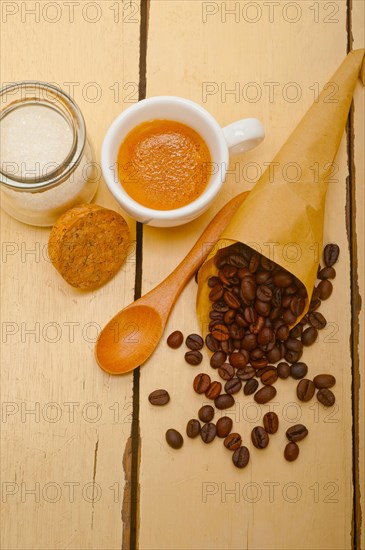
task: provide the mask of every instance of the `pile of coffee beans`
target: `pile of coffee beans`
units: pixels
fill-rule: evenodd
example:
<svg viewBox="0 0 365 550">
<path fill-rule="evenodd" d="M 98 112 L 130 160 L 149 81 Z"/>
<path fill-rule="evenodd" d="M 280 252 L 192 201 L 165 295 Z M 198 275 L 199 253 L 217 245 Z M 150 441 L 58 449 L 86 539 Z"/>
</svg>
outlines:
<svg viewBox="0 0 365 550">
<path fill-rule="evenodd" d="M 209 330 L 205 343 L 211 352 L 210 365 L 222 381 L 214 380 L 206 373 L 197 373 L 192 385 L 196 393 L 203 395 L 214 404 L 201 406 L 196 417 L 189 420 L 186 427 L 186 433 L 189 438 L 200 437 L 204 443 L 210 443 L 217 437 L 222 438 L 225 449 L 233 451 L 232 460 L 236 467 L 243 468 L 248 464 L 250 456 L 248 448 L 243 445 L 241 434 L 232 431 L 233 421 L 227 416 L 223 416 L 214 424 L 215 409 L 222 410 L 231 408 L 235 402 L 234 395 L 243 392 L 244 396 L 252 395 L 257 404 L 267 404 L 278 394 L 274 385 L 278 379 L 292 378 L 298 381 L 296 392 L 298 399 L 303 402 L 309 402 L 315 394 L 319 402 L 328 407 L 335 403 L 335 397 L 331 389 L 337 382 L 332 374 L 317 374 L 312 380 L 307 378 L 308 365 L 300 360 L 305 347 L 313 345 L 317 341 L 318 331 L 326 327 L 327 321 L 318 310 L 322 300 L 329 298 L 333 289 L 331 281 L 336 275 L 334 267 L 339 255 L 339 246 L 330 243 L 325 247 L 323 255 L 325 266 L 318 269 L 319 284 L 314 288 L 307 314 L 296 324 L 298 318 L 302 315 L 307 303 L 307 293 L 303 284 L 289 272 L 245 245 L 237 243 L 218 251 L 215 258 L 217 274 L 208 280 L 209 296 L 211 303 Z M 279 419 L 275 412 L 267 412 L 263 418 L 263 426 L 255 426 L 251 433 L 252 445 L 258 449 L 265 449 L 269 444 L 269 437 L 277 432 L 279 427 Z M 308 435 L 306 426 L 299 424 L 287 429 L 286 436 L 289 441 L 284 450 L 284 456 L 287 461 L 294 461 L 299 455 L 298 442 Z M 192 366 L 198 366 L 203 360 L 202 350 L 204 342 L 199 334 L 190 334 L 185 340 L 188 350 L 185 354 L 185 361 Z M 167 390 L 156 390 L 148 396 L 152 405 L 165 405 L 170 399 Z M 184 439 L 178 431 L 170 429 L 166 433 L 167 443 L 174 448 L 181 448 Z M 176 349 L 184 342 L 184 335 L 178 330 L 168 336 L 167 342 L 170 347 Z"/>
</svg>

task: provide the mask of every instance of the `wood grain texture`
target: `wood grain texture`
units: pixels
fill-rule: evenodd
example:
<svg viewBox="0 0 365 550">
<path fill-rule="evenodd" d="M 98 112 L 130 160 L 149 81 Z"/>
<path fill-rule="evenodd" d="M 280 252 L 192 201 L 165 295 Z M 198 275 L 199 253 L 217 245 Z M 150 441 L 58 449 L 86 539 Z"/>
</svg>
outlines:
<svg viewBox="0 0 365 550">
<path fill-rule="evenodd" d="M 199 441 L 186 440 L 183 448 L 177 452 L 168 448 L 164 439 L 166 428 L 174 427 L 184 433 L 187 420 L 195 416 L 203 400 L 192 392 L 192 379 L 201 370 L 212 374 L 206 354 L 203 365 L 194 369 L 183 361 L 184 350 L 169 350 L 163 341 L 141 373 L 140 393 L 141 455 L 140 549 L 231 548 L 339 548 L 351 548 L 352 509 L 351 368 L 350 334 L 351 330 L 350 259 L 345 217 L 347 164 L 346 135 L 336 159 L 338 171 L 328 193 L 324 242 L 335 241 L 341 246 L 341 259 L 338 265 L 333 298 L 321 308 L 329 322 L 317 345 L 304 353 L 312 375 L 319 372 L 333 372 L 338 380 L 335 389 L 337 405 L 331 412 L 314 402 L 301 407 L 296 398 L 294 380 L 277 383 L 278 394 L 274 406 L 281 419 L 281 432 L 273 437 L 266 452 L 252 450 L 249 433 L 269 407 L 257 407 L 252 400 L 240 398 L 231 414 L 236 427 L 251 450 L 251 461 L 246 470 L 238 471 L 232 467 L 230 454 L 218 439 L 206 447 Z M 296 14 L 279 8 L 273 16 L 263 9 L 258 14 L 242 12 L 245 3 L 172 1 L 168 3 L 156 0 L 151 2 L 147 66 L 147 95 L 172 94 L 188 97 L 205 106 L 223 125 L 245 116 L 258 116 L 268 130 L 265 142 L 256 150 L 234 159 L 222 194 L 208 213 L 188 226 L 165 231 L 152 228 L 144 228 L 143 292 L 147 291 L 170 272 L 187 251 L 197 234 L 219 207 L 233 195 L 252 186 L 264 164 L 269 162 L 346 54 L 346 6 L 344 2 L 331 2 L 332 11 L 325 12 L 323 4 L 302 3 L 298 21 L 288 23 Z M 180 328 L 185 335 L 199 330 L 195 314 L 196 285 L 193 280 L 177 302 L 165 333 Z M 300 460 L 292 464 L 284 463 L 285 428 L 299 420 L 308 426 L 311 435 L 302 443 Z M 164 386 L 172 396 L 167 409 L 153 409 L 147 399 L 149 392 Z M 239 4 L 241 12 L 232 15 L 222 12 Z"/>
<path fill-rule="evenodd" d="M 99 330 L 116 311 L 134 299 L 135 247 L 130 248 L 127 261 L 114 279 L 97 291 L 84 293 L 69 287 L 52 266 L 47 256 L 48 229 L 33 228 L 14 221 L 1 211 L 2 254 L 2 371 L 1 396 L 3 404 L 2 427 L 2 547 L 8 549 L 121 549 L 123 529 L 122 512 L 124 484 L 123 455 L 130 433 L 132 417 L 132 376 L 112 378 L 98 368 L 94 359 L 94 344 Z M 1 75 L 2 83 L 31 79 L 55 82 L 74 97 L 84 114 L 90 138 L 95 148 L 98 163 L 102 138 L 113 118 L 138 97 L 139 3 L 101 1 L 90 3 L 69 3 L 58 1 L 51 4 L 42 2 L 3 2 L 1 37 L 2 60 Z M 113 209 L 118 208 L 102 181 L 95 202 Z M 134 221 L 128 220 L 131 229 L 134 235 Z"/>
</svg>

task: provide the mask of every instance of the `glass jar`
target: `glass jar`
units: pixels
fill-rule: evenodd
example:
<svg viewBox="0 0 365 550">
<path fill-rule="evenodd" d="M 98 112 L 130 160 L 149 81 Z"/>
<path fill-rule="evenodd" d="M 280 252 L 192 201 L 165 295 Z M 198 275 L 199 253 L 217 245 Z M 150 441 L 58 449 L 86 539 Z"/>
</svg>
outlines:
<svg viewBox="0 0 365 550">
<path fill-rule="evenodd" d="M 76 103 L 65 93 L 55 86 L 42 82 L 27 81 L 11 84 L 0 91 L 0 161 L 1 207 L 14 218 L 25 223 L 38 226 L 51 226 L 61 214 L 76 205 L 90 202 L 96 191 L 100 177 L 100 170 L 95 162 L 92 148 L 87 138 L 84 118 Z"/>
</svg>

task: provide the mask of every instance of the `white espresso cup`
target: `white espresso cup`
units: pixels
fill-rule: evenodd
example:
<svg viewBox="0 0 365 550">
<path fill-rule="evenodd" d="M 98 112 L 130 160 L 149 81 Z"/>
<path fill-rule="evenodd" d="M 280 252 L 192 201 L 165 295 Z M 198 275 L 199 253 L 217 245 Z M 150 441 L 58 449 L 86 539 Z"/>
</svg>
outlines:
<svg viewBox="0 0 365 550">
<path fill-rule="evenodd" d="M 241 119 L 222 128 L 209 112 L 194 102 L 183 98 L 171 96 L 157 96 L 140 101 L 123 112 L 113 121 L 106 134 L 103 142 L 101 154 L 101 165 L 104 178 L 111 193 L 122 208 L 133 218 L 144 224 L 160 227 L 169 227 L 188 223 L 199 216 L 210 207 L 220 190 L 224 182 L 229 162 L 229 156 L 247 151 L 259 144 L 264 138 L 265 134 L 264 129 L 260 121 L 254 118 Z M 170 210 L 159 210 L 146 207 L 138 203 L 127 194 L 118 178 L 117 159 L 119 148 L 129 132 L 141 123 L 157 119 L 172 120 L 189 126 L 199 134 L 208 146 L 211 156 L 212 165 L 207 186 L 197 199 L 182 207 Z"/>
</svg>

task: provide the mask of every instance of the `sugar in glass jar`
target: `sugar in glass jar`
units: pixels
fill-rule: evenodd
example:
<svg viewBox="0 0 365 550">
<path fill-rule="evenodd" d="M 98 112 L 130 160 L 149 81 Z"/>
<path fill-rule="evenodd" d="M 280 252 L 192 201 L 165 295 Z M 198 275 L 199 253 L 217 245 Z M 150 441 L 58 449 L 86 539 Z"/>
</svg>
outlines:
<svg viewBox="0 0 365 550">
<path fill-rule="evenodd" d="M 82 113 L 74 101 L 60 89 L 50 84 L 33 81 L 17 82 L 4 88 L 0 91 L 0 161 L 1 207 L 14 218 L 25 223 L 38 226 L 51 226 L 63 212 L 79 204 L 90 202 L 96 191 L 100 176 L 100 170 L 95 162 L 92 148 L 87 138 L 85 123 Z"/>
</svg>

